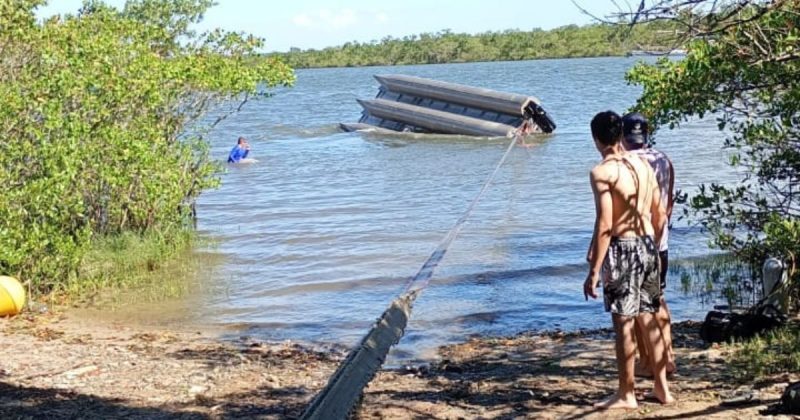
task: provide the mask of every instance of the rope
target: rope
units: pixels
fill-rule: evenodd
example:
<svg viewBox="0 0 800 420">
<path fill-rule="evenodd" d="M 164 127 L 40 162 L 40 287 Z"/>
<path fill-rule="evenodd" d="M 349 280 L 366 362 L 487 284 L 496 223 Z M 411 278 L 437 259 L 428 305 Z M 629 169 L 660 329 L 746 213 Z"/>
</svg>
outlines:
<svg viewBox="0 0 800 420">
<path fill-rule="evenodd" d="M 317 394 L 301 417 L 302 420 L 346 419 L 358 401 L 366 385 L 370 382 L 382 365 L 391 347 L 398 342 L 403 335 L 410 317 L 412 305 L 429 283 L 434 271 L 442 260 L 453 241 L 490 185 L 516 143 L 524 134 L 517 132 L 499 162 L 465 212 L 457 221 L 437 247 L 414 276 L 409 280 L 403 293 L 390 303 L 388 307 L 355 349 L 351 351 L 332 376 L 324 389 Z"/>
<path fill-rule="evenodd" d="M 493 171 L 488 178 L 465 212 L 457 221 L 439 245 L 434 251 L 416 274 L 408 283 L 405 292 L 415 291 L 419 293 L 428 286 L 434 271 L 445 255 L 449 247 L 460 232 L 464 224 L 468 219 L 472 212 L 491 184 L 494 178 L 517 142 L 523 136 L 516 134 Z"/>
</svg>

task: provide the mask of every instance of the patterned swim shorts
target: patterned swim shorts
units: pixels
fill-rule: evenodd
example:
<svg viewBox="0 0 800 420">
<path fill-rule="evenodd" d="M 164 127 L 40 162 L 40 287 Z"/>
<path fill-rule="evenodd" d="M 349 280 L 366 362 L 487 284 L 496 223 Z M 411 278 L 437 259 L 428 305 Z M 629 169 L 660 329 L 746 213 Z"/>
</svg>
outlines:
<svg viewBox="0 0 800 420">
<path fill-rule="evenodd" d="M 605 307 L 606 311 L 625 316 L 635 316 L 642 312 L 658 312 L 660 305 L 660 300 L 662 293 L 660 282 L 660 265 L 658 249 L 652 237 L 648 236 L 640 237 L 616 237 L 612 238 L 608 252 L 603 264 L 603 286 Z"/>
</svg>

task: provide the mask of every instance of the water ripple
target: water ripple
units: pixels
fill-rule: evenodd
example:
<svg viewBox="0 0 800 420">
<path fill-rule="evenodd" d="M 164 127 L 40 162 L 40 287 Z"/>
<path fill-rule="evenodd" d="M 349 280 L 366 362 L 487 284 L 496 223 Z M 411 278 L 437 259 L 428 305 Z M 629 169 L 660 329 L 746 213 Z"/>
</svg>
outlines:
<svg viewBox="0 0 800 420">
<path fill-rule="evenodd" d="M 374 73 L 404 73 L 538 96 L 559 125 L 556 133 L 535 140 L 532 148 L 515 150 L 440 266 L 429 290 L 418 301 L 409 331 L 396 354 L 419 354 L 434 345 L 478 333 L 509 334 L 530 329 L 605 326 L 609 323 L 598 302 L 585 302 L 580 290 L 586 268 L 584 260 L 595 214 L 587 174 L 599 157 L 589 134 L 589 120 L 598 111 L 611 108 L 621 111 L 632 105 L 640 91 L 626 84 L 622 76 L 635 60 L 616 58 L 349 69 L 299 70 L 297 86 L 264 101 L 250 103 L 243 112 L 223 122 L 211 135 L 213 155 L 223 159 L 239 134 L 250 138 L 257 164 L 228 167 L 219 189 L 203 193 L 198 203 L 200 232 L 214 239 L 214 246 L 205 251 L 227 256 L 209 275 L 227 291 L 211 298 L 203 309 L 207 322 L 246 326 L 267 337 L 354 343 L 414 273 L 469 204 L 504 151 L 508 140 L 449 136 L 338 132 L 337 123 L 357 120 L 361 111 L 354 99 L 375 96 Z M 658 144 L 675 162 L 678 188 L 690 190 L 703 182 L 733 179 L 718 149 L 723 140 L 711 123 L 697 122 L 680 132 L 659 134 Z M 687 258 L 708 253 L 701 233 L 678 223 L 673 237 L 671 258 Z M 697 317 L 702 308 L 695 299 L 675 294 L 671 308 L 676 319 Z"/>
</svg>

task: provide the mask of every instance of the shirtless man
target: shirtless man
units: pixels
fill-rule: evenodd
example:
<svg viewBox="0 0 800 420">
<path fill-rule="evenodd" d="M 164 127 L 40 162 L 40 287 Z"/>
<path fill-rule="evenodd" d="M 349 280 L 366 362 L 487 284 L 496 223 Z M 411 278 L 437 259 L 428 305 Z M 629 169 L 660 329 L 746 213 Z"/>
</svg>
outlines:
<svg viewBox="0 0 800 420">
<path fill-rule="evenodd" d="M 638 113 L 630 113 L 622 116 L 623 128 L 623 145 L 626 150 L 639 156 L 648 162 L 654 171 L 661 191 L 661 201 L 665 204 L 666 210 L 667 224 L 671 218 L 674 204 L 674 169 L 671 160 L 663 153 L 653 148 L 648 146 L 648 121 L 644 116 Z M 664 339 L 667 362 L 667 373 L 672 374 L 676 368 L 671 336 L 670 314 L 663 293 L 666 288 L 666 278 L 668 267 L 668 229 L 664 228 L 659 244 L 660 278 L 662 293 L 660 308 L 656 315 L 658 325 Z M 642 325 L 637 324 L 635 331 L 637 346 L 639 351 L 640 359 L 635 368 L 635 376 L 652 377 L 647 349 L 644 338 Z"/>
<path fill-rule="evenodd" d="M 619 115 L 609 110 L 596 115 L 590 124 L 596 148 L 604 159 L 592 169 L 590 178 L 596 206 L 596 218 L 590 258 L 590 271 L 584 283 L 584 298 L 596 298 L 601 266 L 603 270 L 603 292 L 606 311 L 612 312 L 612 321 L 615 331 L 615 346 L 619 380 L 618 393 L 595 406 L 604 409 L 636 409 L 637 405 L 634 389 L 634 362 L 636 347 L 633 330 L 635 320 L 643 325 L 654 374 L 653 396 L 666 405 L 673 401 L 667 382 L 663 340 L 653 314 L 659 309 L 661 295 L 657 246 L 666 222 L 665 211 L 661 204 L 660 191 L 654 173 L 648 164 L 637 156 L 627 154 L 620 143 L 622 139 L 622 121 Z"/>
</svg>

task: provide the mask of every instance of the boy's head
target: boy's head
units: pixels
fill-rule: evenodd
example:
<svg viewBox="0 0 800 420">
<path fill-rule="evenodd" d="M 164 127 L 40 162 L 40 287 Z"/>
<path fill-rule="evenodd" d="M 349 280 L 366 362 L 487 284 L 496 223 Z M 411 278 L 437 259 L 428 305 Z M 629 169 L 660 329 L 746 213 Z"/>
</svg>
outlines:
<svg viewBox="0 0 800 420">
<path fill-rule="evenodd" d="M 635 113 L 628 113 L 622 117 L 624 141 L 624 145 L 627 150 L 633 150 L 642 148 L 647 144 L 648 134 L 648 121 L 642 114 L 633 112 Z"/>
<path fill-rule="evenodd" d="M 600 149 L 618 144 L 622 137 L 622 118 L 616 113 L 610 110 L 596 114 L 591 122 L 591 127 L 592 135 L 597 144 L 599 150 Z"/>
</svg>

